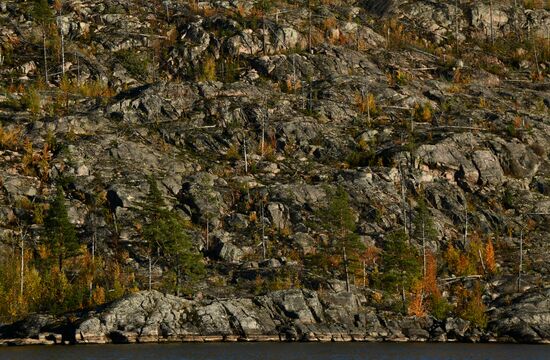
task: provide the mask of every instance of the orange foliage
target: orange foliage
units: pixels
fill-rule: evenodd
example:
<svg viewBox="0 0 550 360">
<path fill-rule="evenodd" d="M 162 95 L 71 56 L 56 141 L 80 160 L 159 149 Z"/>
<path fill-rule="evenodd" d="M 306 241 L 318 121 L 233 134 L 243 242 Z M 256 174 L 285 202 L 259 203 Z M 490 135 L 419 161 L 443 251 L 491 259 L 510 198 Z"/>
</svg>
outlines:
<svg viewBox="0 0 550 360">
<path fill-rule="evenodd" d="M 368 246 L 360 257 L 362 262 L 364 262 L 366 266 L 375 266 L 379 257 L 380 253 L 381 250 L 375 246 Z"/>
<path fill-rule="evenodd" d="M 472 272 L 470 269 L 471 267 L 470 260 L 467 255 L 461 254 L 459 256 L 459 260 L 457 268 L 458 273 L 462 275 L 467 275 Z"/>
<path fill-rule="evenodd" d="M 411 315 L 421 317 L 426 315 L 426 309 L 424 301 L 424 291 L 422 282 L 417 282 L 413 287 L 411 300 L 408 307 L 408 314 Z"/>
<path fill-rule="evenodd" d="M 522 126 L 523 121 L 521 117 L 520 116 L 516 116 L 513 120 L 513 124 L 514 128 L 518 129 L 519 128 Z"/>
<path fill-rule="evenodd" d="M 485 263 L 487 268 L 489 272 L 494 273 L 496 270 L 496 264 L 494 248 L 493 243 L 491 239 L 489 239 L 485 247 Z"/>
<path fill-rule="evenodd" d="M 425 292 L 432 295 L 437 296 L 439 295 L 439 290 L 437 284 L 437 262 L 435 257 L 432 252 L 428 252 L 426 256 L 426 272 L 423 281 L 423 287 Z"/>
<path fill-rule="evenodd" d="M 475 273 L 474 263 L 473 265 L 470 258 L 467 254 L 462 253 L 458 250 L 451 244 L 450 244 L 445 253 L 444 257 L 448 264 L 450 272 L 456 275 L 468 275 Z"/>
</svg>

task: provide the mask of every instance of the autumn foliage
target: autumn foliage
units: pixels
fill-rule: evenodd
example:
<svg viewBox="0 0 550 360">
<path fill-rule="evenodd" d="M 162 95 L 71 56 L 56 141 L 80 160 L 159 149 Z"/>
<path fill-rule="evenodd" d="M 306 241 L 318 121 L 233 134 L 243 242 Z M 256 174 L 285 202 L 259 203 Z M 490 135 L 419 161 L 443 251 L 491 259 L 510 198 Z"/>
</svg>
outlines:
<svg viewBox="0 0 550 360">
<path fill-rule="evenodd" d="M 491 239 L 490 238 L 485 246 L 485 262 L 487 270 L 491 273 L 494 273 L 496 270 L 496 266 L 495 253 L 493 243 Z"/>
<path fill-rule="evenodd" d="M 408 314 L 411 315 L 420 317 L 426 315 L 426 309 L 425 298 L 426 294 L 425 294 L 422 281 L 419 281 L 413 285 L 412 292 L 412 296 L 408 306 Z"/>
<path fill-rule="evenodd" d="M 487 309 L 482 299 L 482 289 L 478 282 L 473 289 L 469 290 L 461 286 L 458 287 L 455 292 L 457 295 L 458 300 L 457 311 L 460 316 L 465 319 L 468 320 L 478 327 L 483 328 L 487 327 L 488 317 L 486 313 Z"/>
<path fill-rule="evenodd" d="M 431 305 L 432 299 L 441 299 L 441 294 L 437 285 L 437 261 L 433 253 L 429 252 L 426 255 L 426 268 L 422 280 L 414 284 L 412 288 L 412 295 L 410 303 L 409 301 L 408 311 L 409 315 L 420 316 L 426 315 L 428 309 L 432 307 Z"/>
</svg>

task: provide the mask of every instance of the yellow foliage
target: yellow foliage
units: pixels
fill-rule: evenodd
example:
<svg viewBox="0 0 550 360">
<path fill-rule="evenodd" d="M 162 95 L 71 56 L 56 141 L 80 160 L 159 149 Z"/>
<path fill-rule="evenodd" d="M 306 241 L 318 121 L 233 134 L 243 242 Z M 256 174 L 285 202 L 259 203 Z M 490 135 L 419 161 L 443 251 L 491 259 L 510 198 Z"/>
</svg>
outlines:
<svg viewBox="0 0 550 360">
<path fill-rule="evenodd" d="M 9 129 L 4 129 L 0 124 L 0 149 L 17 150 L 21 147 L 21 137 L 22 131 L 20 127 L 16 127 Z"/>
<path fill-rule="evenodd" d="M 71 83 L 73 87 L 72 90 L 78 93 L 83 96 L 88 97 L 101 97 L 106 98 L 114 96 L 114 91 L 108 85 L 108 84 L 100 80 L 96 80 L 94 81 L 90 81 L 79 84 Z"/>
<path fill-rule="evenodd" d="M 95 305 L 100 305 L 104 303 L 105 303 L 106 298 L 105 295 L 105 290 L 103 287 L 99 286 L 92 291 L 92 304 Z"/>
<path fill-rule="evenodd" d="M 359 113 L 364 114 L 369 112 L 370 116 L 374 116 L 378 113 L 378 109 L 376 103 L 375 97 L 372 93 L 368 93 L 366 97 L 360 93 L 355 94 L 355 104 L 357 105 Z"/>
<path fill-rule="evenodd" d="M 486 327 L 488 319 L 486 312 L 487 310 L 485 305 L 482 300 L 482 293 L 480 285 L 478 283 L 473 290 L 467 290 L 460 286 L 455 291 L 458 300 L 457 309 L 460 316 L 465 319 L 482 328 Z"/>
<path fill-rule="evenodd" d="M 426 309 L 424 301 L 424 296 L 425 296 L 422 282 L 418 282 L 413 285 L 412 294 L 411 300 L 410 300 L 408 308 L 408 313 L 409 315 L 421 317 L 426 315 Z"/>
<path fill-rule="evenodd" d="M 199 81 L 212 81 L 216 80 L 216 63 L 214 58 L 212 57 L 207 57 L 203 62 L 201 69 L 201 73 L 199 75 Z"/>
<path fill-rule="evenodd" d="M 233 160 L 235 161 L 240 159 L 240 154 L 239 149 L 237 144 L 233 143 L 234 144 L 231 144 L 225 155 L 226 159 L 229 160 Z"/>
<path fill-rule="evenodd" d="M 426 103 L 422 105 L 416 104 L 413 110 L 413 114 L 416 121 L 421 122 L 431 122 L 433 116 L 432 112 L 432 108 L 430 104 Z"/>
</svg>

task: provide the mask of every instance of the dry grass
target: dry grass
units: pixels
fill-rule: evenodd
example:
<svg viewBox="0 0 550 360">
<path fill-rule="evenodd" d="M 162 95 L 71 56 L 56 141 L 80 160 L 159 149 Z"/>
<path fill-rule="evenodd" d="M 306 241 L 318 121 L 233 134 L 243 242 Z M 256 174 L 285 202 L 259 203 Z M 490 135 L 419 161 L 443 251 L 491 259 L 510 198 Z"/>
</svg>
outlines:
<svg viewBox="0 0 550 360">
<path fill-rule="evenodd" d="M 546 0 L 523 0 L 523 6 L 527 9 L 550 9 L 550 1 Z"/>
</svg>

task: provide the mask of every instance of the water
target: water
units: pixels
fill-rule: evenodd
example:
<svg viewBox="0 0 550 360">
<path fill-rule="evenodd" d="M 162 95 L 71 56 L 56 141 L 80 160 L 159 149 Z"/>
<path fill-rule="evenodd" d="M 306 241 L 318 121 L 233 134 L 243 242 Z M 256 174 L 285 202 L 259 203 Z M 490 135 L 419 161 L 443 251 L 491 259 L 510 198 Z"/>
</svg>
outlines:
<svg viewBox="0 0 550 360">
<path fill-rule="evenodd" d="M 111 345 L 51 346 L 0 347 L 0 360 L 42 360 L 74 359 L 79 360 L 184 360 L 231 360 L 242 359 L 251 360 L 255 359 L 262 360 L 400 360 L 513 360 L 519 359 L 540 360 L 550 360 L 550 346 L 546 345 L 470 344 L 458 344 L 360 343 L 212 343 L 207 344 L 157 344 Z"/>
</svg>

